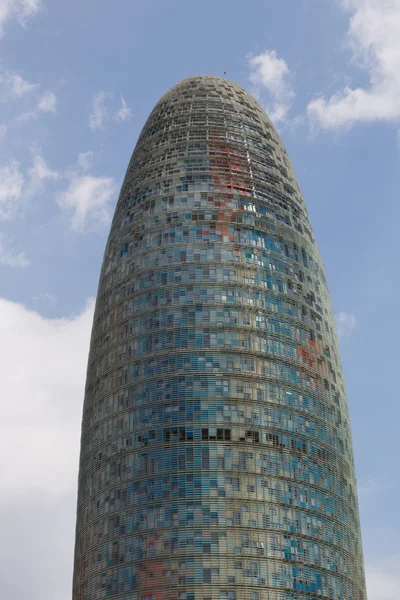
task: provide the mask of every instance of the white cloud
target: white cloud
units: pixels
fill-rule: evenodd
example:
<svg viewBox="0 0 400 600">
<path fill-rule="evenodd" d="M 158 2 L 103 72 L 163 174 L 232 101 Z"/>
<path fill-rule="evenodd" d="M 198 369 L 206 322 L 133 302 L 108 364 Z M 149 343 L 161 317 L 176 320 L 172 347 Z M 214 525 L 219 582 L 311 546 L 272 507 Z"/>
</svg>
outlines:
<svg viewBox="0 0 400 600">
<path fill-rule="evenodd" d="M 111 98 L 111 94 L 104 92 L 98 92 L 93 96 L 91 104 L 91 112 L 89 116 L 89 126 L 92 131 L 99 129 L 103 129 L 105 125 L 105 122 L 108 117 L 108 109 L 105 103 Z"/>
<path fill-rule="evenodd" d="M 313 100 L 308 106 L 308 113 L 311 123 L 324 129 L 336 129 L 349 127 L 358 122 L 385 121 L 398 123 L 400 119 L 400 0 L 339 0 L 342 7 L 351 14 L 347 38 L 353 54 L 353 60 L 369 74 L 369 85 L 364 87 L 346 87 L 338 91 L 327 100 L 323 97 Z"/>
<path fill-rule="evenodd" d="M 19 74 L 14 72 L 10 72 L 6 70 L 0 69 L 0 99 L 4 102 L 13 102 L 21 99 L 30 94 L 37 89 L 38 85 L 27 81 Z"/>
<path fill-rule="evenodd" d="M 57 202 L 62 211 L 69 217 L 71 228 L 76 232 L 82 233 L 96 230 L 110 223 L 112 212 L 112 207 L 111 203 L 117 192 L 115 180 L 111 177 L 93 175 L 88 172 L 92 165 L 94 155 L 92 151 L 78 153 L 78 169 L 66 173 L 65 177 L 69 179 L 69 188 L 57 195 Z"/>
<path fill-rule="evenodd" d="M 0 298 L 0 361 L 3 366 L 0 384 L 0 456 L 2 477 L 0 485 L 7 490 L 19 490 L 25 494 L 24 486 L 35 487 L 50 491 L 54 489 L 54 476 L 58 481 L 55 489 L 74 489 L 79 445 L 79 423 L 82 407 L 89 338 L 93 314 L 93 301 L 89 302 L 82 314 L 68 318 L 46 319 L 18 304 Z M 10 447 L 15 452 L 13 461 L 6 460 Z M 16 440 L 24 440 L 22 445 L 15 444 Z M 20 451 L 20 461 L 16 456 Z"/>
<path fill-rule="evenodd" d="M 266 105 L 266 110 L 272 120 L 277 123 L 285 120 L 290 109 L 295 95 L 291 85 L 289 68 L 285 60 L 278 57 L 277 52 L 273 50 L 267 50 L 256 56 L 250 56 L 248 59 L 250 70 L 250 82 L 252 86 L 253 94 L 265 105 L 263 95 L 267 91 L 268 99 L 268 103 L 272 102 L 271 106 Z"/>
<path fill-rule="evenodd" d="M 25 80 L 18 74 L 8 74 L 9 91 L 12 98 L 20 98 L 32 92 L 37 86 L 36 84 L 32 84 Z"/>
<path fill-rule="evenodd" d="M 42 92 L 39 84 L 33 83 L 26 80 L 18 73 L 8 71 L 0 67 L 0 101 L 9 105 L 14 106 L 18 103 L 24 103 L 25 108 L 28 102 L 28 110 L 24 112 L 17 117 L 17 121 L 28 121 L 37 118 L 40 113 L 55 113 L 56 109 L 57 99 L 55 93 L 50 91 Z"/>
<path fill-rule="evenodd" d="M 39 152 L 34 152 L 33 157 L 33 164 L 28 170 L 28 175 L 26 189 L 26 195 L 29 197 L 36 195 L 42 187 L 44 182 L 48 180 L 53 181 L 58 180 L 61 176 L 58 172 L 50 169 L 50 168 Z"/>
<path fill-rule="evenodd" d="M 12 247 L 8 248 L 11 244 L 11 240 L 8 240 L 4 235 L 0 233 L 0 265 L 12 267 L 17 268 L 24 268 L 29 267 L 31 263 L 26 257 L 24 252 L 16 252 Z"/>
<path fill-rule="evenodd" d="M 37 13 L 41 9 L 41 4 L 39 0 L 0 0 L 0 37 L 4 36 L 4 27 L 6 22 L 10 20 L 16 20 L 20 25 L 25 26 L 27 19 Z"/>
<path fill-rule="evenodd" d="M 109 224 L 111 217 L 111 202 L 117 191 L 115 181 L 112 177 L 96 176 L 76 171 L 62 172 L 52 170 L 37 149 L 33 154 L 32 163 L 30 167 L 23 171 L 17 161 L 12 161 L 0 167 L 0 220 L 11 221 L 24 214 L 28 202 L 39 194 L 47 182 L 54 182 L 67 179 L 69 183 L 67 190 L 58 193 L 56 197 L 58 206 L 69 216 L 72 229 L 77 232 L 92 231 Z M 93 155 L 90 151 L 79 155 L 78 164 L 84 171 L 90 168 Z"/>
<path fill-rule="evenodd" d="M 57 103 L 56 95 L 52 92 L 47 92 L 43 94 L 38 103 L 37 109 L 41 112 L 56 112 L 56 101 Z"/>
<path fill-rule="evenodd" d="M 93 314 L 93 302 L 89 303 L 81 315 L 57 319 L 46 319 L 18 304 L 0 298 L 0 361 L 3 366 L 0 384 L 0 455 L 2 477 L 0 485 L 7 490 L 19 490 L 25 494 L 24 486 L 54 491 L 54 477 L 58 478 L 56 489 L 62 490 L 74 489 L 79 445 L 79 424 L 83 399 L 85 375 L 90 331 Z M 15 452 L 13 461 L 6 460 L 10 447 Z M 15 444 L 16 440 L 24 440 L 22 445 Z M 16 456 L 20 451 L 20 461 Z"/>
<path fill-rule="evenodd" d="M 44 305 L 48 304 L 53 305 L 56 303 L 57 299 L 55 295 L 48 292 L 45 292 L 33 297 L 33 300 L 38 303 L 40 303 Z"/>
<path fill-rule="evenodd" d="M 78 158 L 78 163 L 80 168 L 84 170 L 86 170 L 90 169 L 93 164 L 93 158 L 94 156 L 92 151 L 90 151 L 83 153 L 79 153 Z"/>
<path fill-rule="evenodd" d="M 52 92 L 45 92 L 38 100 L 36 105 L 33 110 L 30 110 L 21 114 L 17 118 L 16 120 L 24 122 L 39 118 L 40 113 L 56 113 L 56 108 L 57 100 L 56 95 Z"/>
<path fill-rule="evenodd" d="M 7 125 L 3 124 L 0 124 L 0 139 L 6 137 L 8 128 L 7 129 Z"/>
<path fill-rule="evenodd" d="M 39 152 L 35 151 L 33 155 L 33 160 L 32 165 L 24 174 L 18 161 L 12 160 L 6 164 L 0 166 L 0 220 L 5 221 L 10 221 L 15 219 L 22 214 L 25 202 L 38 194 L 46 180 L 56 180 L 60 177 L 59 173 L 51 170 Z"/>
<path fill-rule="evenodd" d="M 355 329 L 357 325 L 357 321 L 355 315 L 349 313 L 341 312 L 336 316 L 337 332 L 340 338 L 349 334 Z"/>
<path fill-rule="evenodd" d="M 132 109 L 128 107 L 126 102 L 124 98 L 122 96 L 121 99 L 121 106 L 119 110 L 114 117 L 116 121 L 120 122 L 128 120 L 132 118 L 133 117 L 133 113 Z"/>
<path fill-rule="evenodd" d="M 0 523 L 3 538 L 8 542 L 0 546 L 0 572 L 3 598 L 40 597 L 40 600 L 66 600 L 70 598 L 73 546 L 74 540 L 77 475 L 80 431 L 88 348 L 93 314 L 93 302 L 89 303 L 81 314 L 65 318 L 47 319 L 15 303 L 0 298 L 0 361 L 3 367 L 0 382 L 0 492 L 1 496 Z M 24 568 L 24 577 L 15 577 L 15 566 L 21 559 L 21 548 L 24 555 L 30 557 Z M 46 577 L 43 576 L 42 564 L 46 564 Z M 26 510 L 28 499 L 30 509 Z"/>
<path fill-rule="evenodd" d="M 396 556 L 392 557 L 387 557 L 386 559 L 373 564 L 366 564 L 366 575 L 368 594 L 368 600 L 398 600 L 399 596 L 400 584 L 399 566 L 400 562 L 400 556 Z"/>
<path fill-rule="evenodd" d="M 107 103 L 112 99 L 113 95 L 108 92 L 101 91 L 94 95 L 91 102 L 91 111 L 89 117 L 89 126 L 92 131 L 104 128 L 106 124 L 110 119 L 109 109 Z M 114 114 L 113 119 L 118 122 L 127 121 L 133 117 L 133 113 L 132 109 L 128 107 L 125 99 L 121 96 L 121 105 L 119 110 Z"/>
<path fill-rule="evenodd" d="M 109 177 L 97 177 L 89 175 L 80 176 L 76 174 L 72 174 L 69 189 L 58 196 L 58 203 L 61 209 L 70 214 L 71 220 L 71 226 L 74 231 L 81 232 L 89 230 L 93 230 L 103 226 L 109 224 L 111 217 L 110 208 L 110 202 L 116 194 L 116 188 L 114 179 Z"/>
<path fill-rule="evenodd" d="M 58 467 L 56 459 L 51 467 L 54 486 L 45 492 L 30 487 L 23 493 L 6 490 L 2 492 L 2 509 L 0 513 L 0 523 L 3 539 L 8 541 L 0 546 L 0 573 L 2 584 L 2 598 L 9 600 L 17 600 L 27 598 L 31 600 L 71 600 L 71 578 L 73 563 L 76 499 L 76 491 L 58 491 L 56 487 L 60 479 L 57 471 Z M 32 449 L 25 442 L 23 434 L 21 439 L 12 440 L 8 451 L 11 456 L 16 446 L 22 446 L 28 454 Z M 58 452 L 58 443 L 64 443 L 63 437 L 58 441 L 51 437 L 47 453 Z M 29 557 L 24 568 L 23 576 L 16 576 L 16 570 L 21 561 L 21 556 Z M 72 442 L 71 449 L 74 444 L 79 444 L 78 436 Z M 45 463 L 42 468 L 48 470 L 49 466 Z M 29 510 L 26 508 L 29 497 Z M 43 573 L 43 564 L 47 565 Z M 17 459 L 23 461 L 25 457 Z"/>
<path fill-rule="evenodd" d="M 61 176 L 58 172 L 51 170 L 39 151 L 33 151 L 32 166 L 27 169 L 25 176 L 20 175 L 23 179 L 23 184 L 20 196 L 22 201 L 30 199 L 37 195 L 42 190 L 43 186 L 46 181 L 57 181 Z"/>
<path fill-rule="evenodd" d="M 19 162 L 15 161 L 11 161 L 4 166 L 0 166 L 0 220 L 8 221 L 15 219 L 21 209 L 21 200 L 24 187 L 24 178 L 20 170 Z"/>
</svg>

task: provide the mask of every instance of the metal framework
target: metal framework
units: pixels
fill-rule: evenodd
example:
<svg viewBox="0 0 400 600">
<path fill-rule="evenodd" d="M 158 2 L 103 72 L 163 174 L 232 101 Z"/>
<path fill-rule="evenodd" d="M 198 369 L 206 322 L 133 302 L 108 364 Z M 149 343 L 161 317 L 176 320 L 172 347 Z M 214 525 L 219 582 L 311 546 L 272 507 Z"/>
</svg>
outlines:
<svg viewBox="0 0 400 600">
<path fill-rule="evenodd" d="M 172 88 L 156 105 L 143 129 L 129 165 L 112 224 L 102 266 L 91 342 L 83 416 L 73 590 L 73 600 L 119 599 L 124 600 L 317 600 L 366 600 L 356 486 L 349 418 L 335 327 L 325 276 L 307 213 L 290 161 L 275 128 L 256 101 L 242 88 L 223 78 L 203 76 L 187 79 Z"/>
</svg>

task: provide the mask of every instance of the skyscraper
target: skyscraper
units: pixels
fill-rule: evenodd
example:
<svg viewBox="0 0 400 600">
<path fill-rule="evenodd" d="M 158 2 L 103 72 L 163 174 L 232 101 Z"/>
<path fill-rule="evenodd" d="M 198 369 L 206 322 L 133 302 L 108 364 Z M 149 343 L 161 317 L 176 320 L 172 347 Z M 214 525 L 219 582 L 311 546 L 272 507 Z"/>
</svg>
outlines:
<svg viewBox="0 0 400 600">
<path fill-rule="evenodd" d="M 103 260 L 92 334 L 83 415 L 73 591 L 73 600 L 293 600 L 297 599 L 366 600 L 357 496 L 349 418 L 335 326 L 324 271 L 305 206 L 289 159 L 277 132 L 257 102 L 239 86 L 220 77 L 199 76 L 182 81 L 161 98 L 147 120 L 131 158 L 114 217 Z"/>
</svg>

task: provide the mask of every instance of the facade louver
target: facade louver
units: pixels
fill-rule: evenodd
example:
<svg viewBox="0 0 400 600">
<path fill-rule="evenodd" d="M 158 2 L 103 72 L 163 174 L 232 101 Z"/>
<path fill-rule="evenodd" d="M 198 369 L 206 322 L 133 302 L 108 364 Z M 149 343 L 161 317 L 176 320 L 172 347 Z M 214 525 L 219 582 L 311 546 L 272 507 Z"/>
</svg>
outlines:
<svg viewBox="0 0 400 600">
<path fill-rule="evenodd" d="M 350 425 L 335 325 L 323 267 L 298 183 L 279 135 L 258 103 L 240 86 L 220 77 L 201 76 L 183 80 L 162 97 L 148 118 L 133 153 L 121 191 L 103 259 L 92 334 L 83 415 L 73 587 L 73 600 L 318 600 L 366 600 L 358 506 Z"/>
</svg>

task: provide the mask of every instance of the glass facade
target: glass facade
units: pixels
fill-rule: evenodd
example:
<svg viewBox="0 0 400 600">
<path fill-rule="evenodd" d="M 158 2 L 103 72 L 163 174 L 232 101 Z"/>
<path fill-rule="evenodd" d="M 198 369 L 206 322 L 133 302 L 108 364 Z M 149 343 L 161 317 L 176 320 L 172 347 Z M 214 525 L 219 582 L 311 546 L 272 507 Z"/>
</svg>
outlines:
<svg viewBox="0 0 400 600">
<path fill-rule="evenodd" d="M 349 418 L 335 327 L 325 276 L 303 199 L 283 144 L 265 112 L 245 90 L 223 78 L 203 76 L 187 79 L 172 88 L 156 105 L 141 133 L 125 177 L 104 256 L 95 313 L 88 368 L 82 430 L 73 591 L 73 600 L 119 599 L 124 600 L 366 600 L 356 485 Z"/>
</svg>

